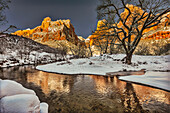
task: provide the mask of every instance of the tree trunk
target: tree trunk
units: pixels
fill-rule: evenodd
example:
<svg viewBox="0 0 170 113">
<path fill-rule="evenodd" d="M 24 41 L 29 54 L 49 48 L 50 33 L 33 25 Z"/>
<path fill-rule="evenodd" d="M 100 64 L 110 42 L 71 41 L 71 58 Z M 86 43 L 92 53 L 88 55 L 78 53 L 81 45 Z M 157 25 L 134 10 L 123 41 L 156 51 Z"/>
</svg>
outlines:
<svg viewBox="0 0 170 113">
<path fill-rule="evenodd" d="M 126 57 L 126 64 L 130 65 L 131 64 L 132 54 L 128 54 Z"/>
<path fill-rule="evenodd" d="M 93 55 L 91 48 L 89 47 L 91 58 Z"/>
</svg>

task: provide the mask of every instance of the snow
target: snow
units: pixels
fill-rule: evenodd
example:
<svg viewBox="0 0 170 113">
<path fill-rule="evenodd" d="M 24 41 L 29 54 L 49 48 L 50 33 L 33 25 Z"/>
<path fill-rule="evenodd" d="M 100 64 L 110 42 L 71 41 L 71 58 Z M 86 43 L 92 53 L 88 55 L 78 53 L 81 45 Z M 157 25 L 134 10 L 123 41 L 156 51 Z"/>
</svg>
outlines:
<svg viewBox="0 0 170 113">
<path fill-rule="evenodd" d="M 1 80 L 0 78 L 0 113 L 48 113 L 48 104 L 44 103 L 40 103 L 40 101 L 38 97 L 36 95 L 34 91 L 23 87 L 22 85 L 14 81 L 8 80 Z"/>
<path fill-rule="evenodd" d="M 25 29 L 28 30 L 32 30 L 29 28 Z"/>
<path fill-rule="evenodd" d="M 6 54 L 0 54 L 0 67 L 4 68 L 5 67 L 9 67 L 21 65 L 34 64 L 38 62 L 44 63 L 53 62 L 60 58 L 62 59 L 60 55 L 60 57 L 56 57 L 54 53 L 41 52 L 35 51 L 30 52 L 30 54 L 28 56 L 24 55 L 22 55 L 26 58 L 20 58 L 22 57 L 18 55 L 16 51 L 13 51 L 13 52 Z"/>
<path fill-rule="evenodd" d="M 40 103 L 40 113 L 48 113 L 48 104 L 46 103 Z"/>
<path fill-rule="evenodd" d="M 34 91 L 32 90 L 27 89 L 25 88 L 20 84 L 14 81 L 8 80 L 0 80 L 0 89 L 1 93 L 0 94 L 0 98 L 7 96 L 9 96 L 19 94 L 29 94 L 36 95 Z"/>
<path fill-rule="evenodd" d="M 44 71 L 49 72 L 64 74 L 72 74 L 70 75 L 79 74 L 83 74 L 102 75 L 106 75 L 106 73 L 113 72 L 122 71 L 126 69 L 127 71 L 130 70 L 137 70 L 146 69 L 147 73 L 145 75 L 139 76 L 139 75 L 120 77 L 121 81 L 122 80 L 130 81 L 147 85 L 170 91 L 170 86 L 169 88 L 170 83 L 170 79 L 169 72 L 152 72 L 151 74 L 151 71 L 165 71 L 169 70 L 170 64 L 170 55 L 164 56 L 145 56 L 133 55 L 132 64 L 133 65 L 128 65 L 121 62 L 120 60 L 124 58 L 126 56 L 123 54 L 119 54 L 117 55 L 109 55 L 97 56 L 89 58 L 79 59 L 75 59 L 67 61 L 53 63 L 45 65 L 37 66 L 36 69 Z"/>
<path fill-rule="evenodd" d="M 168 72 L 146 72 L 145 75 L 141 76 L 137 75 L 131 76 L 120 76 L 119 79 L 121 80 L 133 82 L 138 83 L 145 85 L 146 85 L 159 88 L 162 89 L 170 91 L 170 86 L 169 88 L 170 84 L 170 77 Z"/>
<path fill-rule="evenodd" d="M 27 65 L 32 64 L 37 64 L 48 63 L 53 62 L 59 60 L 64 60 L 64 56 L 61 55 L 60 50 L 53 48 L 47 46 L 36 42 L 30 39 L 8 34 L 2 33 L 0 35 L 0 68 L 10 67 L 15 66 Z"/>
<path fill-rule="evenodd" d="M 20 94 L 18 95 L 8 96 L 4 97 L 0 100 L 1 102 L 1 112 L 4 113 L 28 113 L 30 112 L 35 113 L 39 113 L 40 109 L 40 102 L 37 96 L 28 94 Z"/>
<path fill-rule="evenodd" d="M 124 58 L 126 56 L 123 54 L 116 54 L 114 55 L 109 55 L 97 56 L 88 58 L 80 59 L 74 59 L 67 61 L 58 62 L 45 65 L 41 65 L 36 67 L 36 69 L 48 72 L 58 73 L 65 74 L 87 74 L 100 75 L 104 75 L 109 72 L 115 72 L 125 70 L 123 69 L 130 70 L 135 70 L 146 69 L 147 71 L 156 70 L 169 70 L 170 62 L 170 55 L 166 56 L 145 56 L 133 55 L 133 59 L 132 60 L 133 64 L 132 65 L 128 65 L 121 62 L 120 60 Z"/>
</svg>

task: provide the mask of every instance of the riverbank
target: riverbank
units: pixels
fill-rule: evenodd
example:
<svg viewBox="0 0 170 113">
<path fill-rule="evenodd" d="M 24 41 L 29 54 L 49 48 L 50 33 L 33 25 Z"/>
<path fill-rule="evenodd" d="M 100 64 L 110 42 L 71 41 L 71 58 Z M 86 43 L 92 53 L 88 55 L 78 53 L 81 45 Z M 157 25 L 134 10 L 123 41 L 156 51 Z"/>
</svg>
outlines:
<svg viewBox="0 0 170 113">
<path fill-rule="evenodd" d="M 147 75 L 149 74 L 144 72 L 146 71 L 147 72 L 151 71 L 149 72 L 155 71 L 155 73 L 159 73 L 159 71 L 161 71 L 169 74 L 170 59 L 170 55 L 164 56 L 145 56 L 133 55 L 132 64 L 130 65 L 125 64 L 121 62 L 121 59 L 126 55 L 122 54 L 117 54 L 119 55 L 109 55 L 99 56 L 81 59 L 75 59 L 67 61 L 58 62 L 45 65 L 37 66 L 36 69 L 46 72 L 61 74 L 68 75 L 93 75 L 110 76 L 114 76 L 137 75 L 125 78 L 121 77 L 121 80 L 138 83 L 166 90 L 166 91 L 170 91 L 170 89 L 168 86 L 169 83 L 170 85 L 170 81 L 169 76 L 159 76 L 159 79 L 157 79 L 158 75 L 155 79 L 154 77 L 154 73 L 153 75 Z M 142 76 L 141 78 L 138 76 Z M 147 82 L 144 81 L 146 80 Z"/>
<path fill-rule="evenodd" d="M 128 71 L 131 70 L 138 71 L 136 70 L 146 69 L 146 71 L 151 71 L 153 70 L 158 71 L 169 70 L 170 60 L 170 55 L 164 56 L 147 56 L 133 55 L 132 59 L 132 63 L 131 65 L 127 65 L 127 64 L 121 62 L 121 58 L 122 59 L 126 56 L 123 54 L 116 54 L 114 55 L 109 55 L 97 56 L 88 58 L 80 59 L 74 59 L 67 61 L 53 63 L 45 65 L 38 66 L 35 68 L 42 71 L 49 72 L 63 74 L 68 74 L 72 75 L 79 74 L 83 74 L 102 75 L 106 75 L 106 73 L 113 72 L 124 71 L 124 70 Z"/>
<path fill-rule="evenodd" d="M 61 50 L 49 47 L 47 45 L 43 45 L 32 40 L 27 38 L 3 33 L 0 33 L 0 68 L 17 66 L 28 65 L 36 64 L 49 63 L 56 61 L 60 61 L 64 59 L 64 54 Z"/>
<path fill-rule="evenodd" d="M 159 89 L 160 89 L 170 92 L 170 86 L 169 88 L 170 80 L 170 72 L 157 72 L 150 71 L 146 72 L 144 75 L 140 76 L 138 75 L 128 76 L 120 76 L 119 79 L 120 80 L 127 82 L 129 82 L 142 85 L 152 87 Z"/>
</svg>

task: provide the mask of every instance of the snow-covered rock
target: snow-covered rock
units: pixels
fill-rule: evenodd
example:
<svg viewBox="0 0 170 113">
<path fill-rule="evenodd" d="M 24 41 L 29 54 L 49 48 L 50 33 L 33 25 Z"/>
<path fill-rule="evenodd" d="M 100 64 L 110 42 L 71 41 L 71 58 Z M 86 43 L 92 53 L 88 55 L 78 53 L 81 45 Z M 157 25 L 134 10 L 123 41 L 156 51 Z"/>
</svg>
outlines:
<svg viewBox="0 0 170 113">
<path fill-rule="evenodd" d="M 8 80 L 1 80 L 0 78 L 0 113 L 48 113 L 48 104 L 44 103 L 40 103 L 40 101 L 38 97 L 37 97 L 35 92 L 32 90 L 25 88 L 20 84 L 14 81 Z"/>
<path fill-rule="evenodd" d="M 16 95 L 3 97 L 0 101 L 1 101 L 1 112 L 4 113 L 39 113 L 40 109 L 40 102 L 37 96 L 36 95 L 26 94 L 20 94 Z"/>
<path fill-rule="evenodd" d="M 40 103 L 40 113 L 48 113 L 48 104 L 46 103 Z"/>
<path fill-rule="evenodd" d="M 7 96 L 15 95 L 20 94 L 29 94 L 36 95 L 34 91 L 29 89 L 24 88 L 22 85 L 14 81 L 8 80 L 0 80 L 0 98 Z"/>
</svg>

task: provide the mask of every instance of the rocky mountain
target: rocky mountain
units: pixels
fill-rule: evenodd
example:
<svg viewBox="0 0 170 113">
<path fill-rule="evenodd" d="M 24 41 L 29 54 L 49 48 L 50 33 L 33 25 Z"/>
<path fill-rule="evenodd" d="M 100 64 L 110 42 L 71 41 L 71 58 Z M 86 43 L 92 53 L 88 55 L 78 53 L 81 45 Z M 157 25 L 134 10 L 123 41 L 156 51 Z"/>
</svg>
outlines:
<svg viewBox="0 0 170 113">
<path fill-rule="evenodd" d="M 33 29 L 19 30 L 11 34 L 19 36 L 21 36 L 32 39 L 33 40 L 43 44 L 47 45 L 51 47 L 58 48 L 61 46 L 60 43 L 60 42 L 64 43 L 63 42 L 67 45 L 67 43 L 71 43 L 75 45 L 82 44 L 83 44 L 76 34 L 75 31 L 75 30 L 69 19 L 67 20 L 62 20 L 52 21 L 50 17 L 46 17 L 42 22 L 40 26 L 37 26 L 37 27 Z"/>
</svg>

